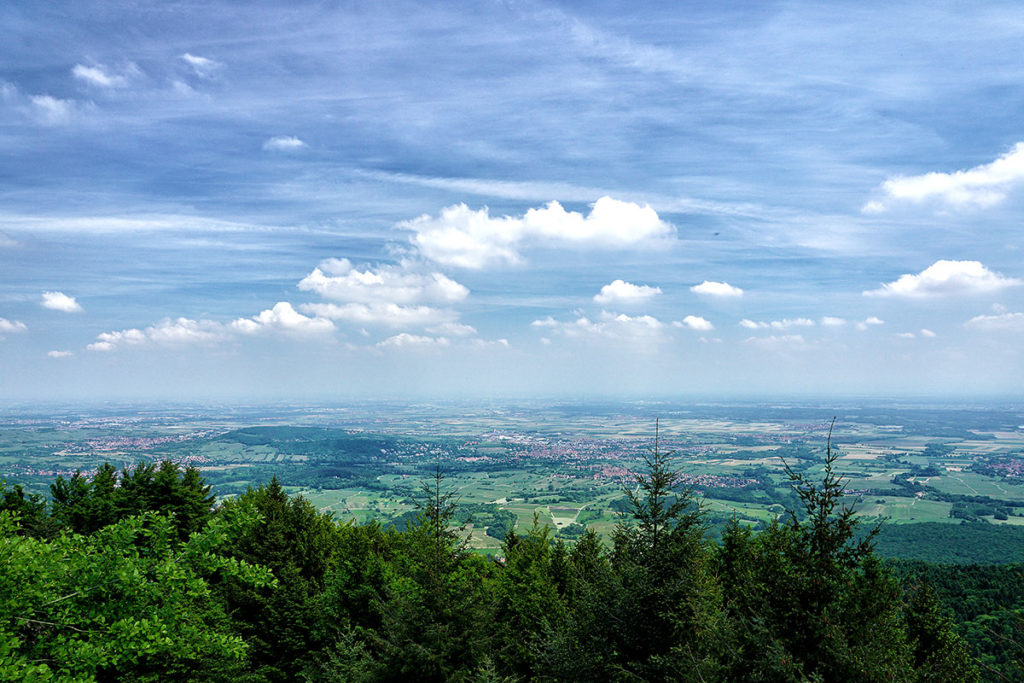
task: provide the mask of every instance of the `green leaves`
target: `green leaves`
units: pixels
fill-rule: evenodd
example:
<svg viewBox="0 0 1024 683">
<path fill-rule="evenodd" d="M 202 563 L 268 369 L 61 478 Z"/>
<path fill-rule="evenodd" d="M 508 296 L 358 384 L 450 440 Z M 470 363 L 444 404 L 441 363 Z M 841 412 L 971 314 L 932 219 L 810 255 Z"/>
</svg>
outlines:
<svg viewBox="0 0 1024 683">
<path fill-rule="evenodd" d="M 208 583 L 211 578 L 229 576 L 267 586 L 272 579 L 268 572 L 242 562 L 231 561 L 216 553 L 230 529 L 230 519 L 194 533 L 185 543 L 177 541 L 177 529 L 170 518 L 152 513 L 126 519 L 87 536 L 63 532 L 50 542 L 16 535 L 13 517 L 0 512 L 0 642 L 4 642 L 11 667 L 25 660 L 64 677 L 85 679 L 111 669 L 143 679 L 184 680 L 193 668 L 242 662 L 246 651 L 245 643 L 228 629 L 227 620 Z"/>
</svg>

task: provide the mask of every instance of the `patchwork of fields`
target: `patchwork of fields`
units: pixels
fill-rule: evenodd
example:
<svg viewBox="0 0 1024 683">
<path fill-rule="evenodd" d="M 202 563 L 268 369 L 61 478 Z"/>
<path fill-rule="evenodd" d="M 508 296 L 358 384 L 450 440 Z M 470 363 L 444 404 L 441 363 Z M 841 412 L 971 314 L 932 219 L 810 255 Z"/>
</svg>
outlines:
<svg viewBox="0 0 1024 683">
<path fill-rule="evenodd" d="M 838 414 L 831 445 L 840 454 L 836 465 L 846 480 L 848 499 L 862 518 L 894 524 L 978 522 L 999 525 L 1024 525 L 1024 412 L 1014 407 L 975 409 L 876 407 L 835 411 L 805 406 L 673 406 L 668 404 L 435 406 L 376 404 L 340 408 L 315 406 L 223 411 L 181 408 L 35 412 L 8 410 L 0 414 L 0 478 L 43 493 L 56 476 L 95 469 L 104 462 L 125 465 L 168 458 L 196 465 L 221 498 L 274 478 L 342 521 L 405 523 L 421 495 L 421 487 L 439 462 L 445 474 L 444 484 L 463 505 L 512 514 L 519 528 L 542 523 L 570 542 L 586 526 L 609 535 L 624 508 L 624 492 L 647 451 L 655 446 L 655 418 L 660 449 L 672 451 L 683 483 L 697 494 L 713 532 L 730 519 L 761 526 L 797 507 L 785 470 L 786 466 L 813 479 L 821 472 L 832 415 Z M 464 524 L 473 546 L 489 553 L 499 548 L 501 534 L 469 515 Z"/>
</svg>

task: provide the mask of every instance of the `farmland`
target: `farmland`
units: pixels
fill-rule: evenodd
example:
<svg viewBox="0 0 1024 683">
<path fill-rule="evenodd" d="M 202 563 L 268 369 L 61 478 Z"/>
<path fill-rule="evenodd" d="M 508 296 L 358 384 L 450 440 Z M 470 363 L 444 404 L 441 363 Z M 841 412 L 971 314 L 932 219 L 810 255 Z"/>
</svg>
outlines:
<svg viewBox="0 0 1024 683">
<path fill-rule="evenodd" d="M 777 406 L 730 404 L 678 405 L 655 403 L 567 405 L 533 403 L 399 404 L 230 408 L 180 406 L 18 409 L 0 411 L 0 477 L 42 493 L 55 476 L 92 471 L 106 461 L 119 466 L 167 458 L 195 465 L 223 499 L 276 476 L 288 490 L 308 498 L 317 508 L 343 521 L 403 524 L 415 510 L 422 486 L 439 464 L 460 506 L 479 512 L 463 516 L 471 544 L 482 552 L 495 552 L 504 533 L 487 532 L 494 520 L 514 519 L 519 530 L 539 522 L 570 543 L 586 526 L 609 535 L 645 453 L 654 447 L 656 419 L 659 449 L 671 451 L 682 481 L 700 497 L 713 535 L 730 519 L 760 527 L 797 506 L 785 467 L 813 479 L 821 472 L 832 416 L 837 418 L 831 442 L 847 485 L 847 500 L 862 518 L 891 525 L 948 524 L 1024 525 L 1024 412 L 1014 406 L 970 408 L 871 405 L 831 409 L 801 404 Z"/>
</svg>

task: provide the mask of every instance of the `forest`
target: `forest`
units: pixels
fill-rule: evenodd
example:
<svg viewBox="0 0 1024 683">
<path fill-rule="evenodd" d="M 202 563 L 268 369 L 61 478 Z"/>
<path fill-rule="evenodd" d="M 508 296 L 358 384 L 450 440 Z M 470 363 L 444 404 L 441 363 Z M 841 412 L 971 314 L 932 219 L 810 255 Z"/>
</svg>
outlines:
<svg viewBox="0 0 1024 683">
<path fill-rule="evenodd" d="M 0 680 L 246 681 L 735 681 L 934 681 L 1019 680 L 1024 673 L 1024 565 L 951 565 L 883 560 L 874 547 L 877 528 L 866 528 L 843 501 L 845 481 L 833 471 L 836 454 L 829 448 L 820 478 L 786 468 L 797 506 L 760 529 L 733 522 L 713 541 L 700 499 L 684 484 L 671 456 L 655 442 L 623 493 L 625 502 L 610 538 L 581 527 L 568 542 L 540 522 L 520 532 L 492 506 L 462 509 L 439 461 L 418 492 L 415 512 L 394 523 L 337 521 L 273 479 L 218 501 L 198 470 L 168 460 L 55 478 L 48 498 L 11 485 L 0 488 Z M 498 556 L 471 551 L 464 527 L 474 515 L 489 515 L 503 537 Z"/>
</svg>

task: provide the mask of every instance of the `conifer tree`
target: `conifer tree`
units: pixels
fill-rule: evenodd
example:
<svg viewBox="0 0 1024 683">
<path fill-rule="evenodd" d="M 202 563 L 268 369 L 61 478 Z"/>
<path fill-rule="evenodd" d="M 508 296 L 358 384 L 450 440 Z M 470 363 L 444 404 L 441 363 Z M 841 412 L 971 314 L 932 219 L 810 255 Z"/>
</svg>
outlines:
<svg viewBox="0 0 1024 683">
<path fill-rule="evenodd" d="M 682 486 L 680 473 L 672 467 L 673 452 L 661 450 L 660 425 L 656 422 L 654 447 L 644 455 L 644 469 L 636 475 L 636 488 L 625 488 L 630 510 L 614 530 L 612 560 L 618 583 L 617 612 L 613 619 L 619 666 L 624 672 L 650 680 L 699 680 L 713 674 L 716 668 L 714 651 L 719 640 L 718 632 L 723 626 L 718 589 L 712 570 L 712 557 L 700 506 L 690 490 Z"/>
</svg>

